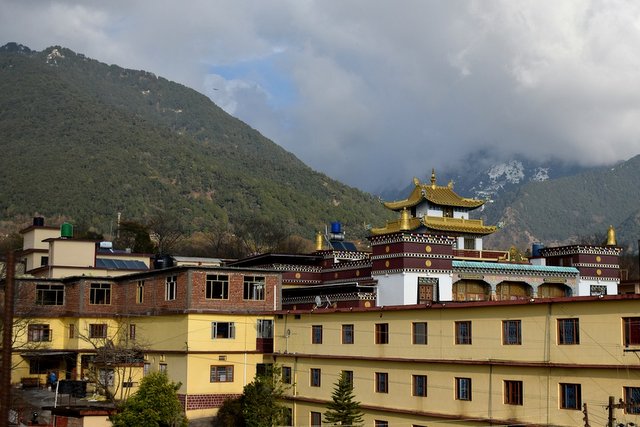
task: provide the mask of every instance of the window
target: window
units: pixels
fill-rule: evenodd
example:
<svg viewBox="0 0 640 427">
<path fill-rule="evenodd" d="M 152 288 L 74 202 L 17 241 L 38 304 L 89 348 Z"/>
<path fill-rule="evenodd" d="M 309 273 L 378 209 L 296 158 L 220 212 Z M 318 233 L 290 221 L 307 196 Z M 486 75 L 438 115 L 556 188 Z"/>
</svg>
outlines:
<svg viewBox="0 0 640 427">
<path fill-rule="evenodd" d="M 41 305 L 64 305 L 64 285 L 37 284 L 36 287 L 36 304 Z"/>
<path fill-rule="evenodd" d="M 311 368 L 310 371 L 310 385 L 313 387 L 320 387 L 321 385 L 321 369 L 317 368 Z"/>
<path fill-rule="evenodd" d="M 413 382 L 412 380 L 413 388 L 413 396 L 427 397 L 427 375 L 413 375 Z"/>
<path fill-rule="evenodd" d="M 314 411 L 310 412 L 310 423 L 311 427 L 321 427 L 322 425 L 322 413 L 318 412 L 312 412 Z"/>
<path fill-rule="evenodd" d="M 379 324 L 375 324 L 375 343 L 378 344 L 388 344 L 389 342 L 389 327 L 387 323 L 381 323 Z"/>
<path fill-rule="evenodd" d="M 42 256 L 40 262 L 41 260 L 40 266 L 46 266 L 48 265 L 49 257 L 47 256 Z"/>
<path fill-rule="evenodd" d="M 265 319 L 257 319 L 257 338 L 269 339 L 273 339 L 273 320 Z"/>
<path fill-rule="evenodd" d="M 374 427 L 388 427 L 389 425 L 387 421 L 381 420 L 375 420 L 374 423 Z"/>
<path fill-rule="evenodd" d="M 89 337 L 92 338 L 106 338 L 107 336 L 107 324 L 90 324 L 89 327 Z"/>
<path fill-rule="evenodd" d="M 174 300 L 176 299 L 177 289 L 177 276 L 173 275 L 175 276 L 170 276 L 166 277 L 165 288 L 165 300 L 169 301 L 170 300 Z"/>
<path fill-rule="evenodd" d="M 99 383 L 102 387 L 107 386 L 113 386 L 114 384 L 114 370 L 112 369 L 99 369 L 98 374 L 98 378 Z"/>
<path fill-rule="evenodd" d="M 235 322 L 212 322 L 211 325 L 212 328 L 211 333 L 211 339 L 235 339 Z"/>
<path fill-rule="evenodd" d="M 352 324 L 343 324 L 342 327 L 342 344 L 354 344 L 354 325 Z"/>
<path fill-rule="evenodd" d="M 105 283 L 92 283 L 90 286 L 90 304 L 101 305 L 107 305 L 111 303 L 111 284 Z"/>
<path fill-rule="evenodd" d="M 137 280 L 136 295 L 136 304 L 142 304 L 144 301 L 144 280 L 139 280 L 138 282 Z"/>
<path fill-rule="evenodd" d="M 344 377 L 345 377 L 348 384 L 353 388 L 353 380 L 354 376 L 353 371 L 349 370 L 343 370 L 342 373 Z"/>
<path fill-rule="evenodd" d="M 640 317 L 629 317 L 627 318 L 623 318 L 624 340 L 624 346 L 640 345 Z"/>
<path fill-rule="evenodd" d="M 75 338 L 75 324 L 69 324 L 69 338 Z"/>
<path fill-rule="evenodd" d="M 640 387 L 624 387 L 624 394 L 625 412 L 631 414 L 640 414 Z"/>
<path fill-rule="evenodd" d="M 256 374 L 259 376 L 271 375 L 273 372 L 273 364 L 271 363 L 257 363 L 256 366 Z"/>
<path fill-rule="evenodd" d="M 131 340 L 135 340 L 136 338 L 136 324 L 129 324 L 129 339 Z"/>
<path fill-rule="evenodd" d="M 475 238 L 464 238 L 464 249 L 467 250 L 474 250 L 476 249 L 475 242 Z"/>
<path fill-rule="evenodd" d="M 243 298 L 246 300 L 265 300 L 265 278 L 257 276 L 244 276 L 244 291 Z"/>
<path fill-rule="evenodd" d="M 206 290 L 205 295 L 207 299 L 228 299 L 229 278 L 228 275 L 212 275 L 206 275 Z"/>
<path fill-rule="evenodd" d="M 573 409 L 580 410 L 582 405 L 581 398 L 581 384 L 570 384 L 560 383 L 560 409 Z"/>
<path fill-rule="evenodd" d="M 147 376 L 151 371 L 151 364 L 148 362 L 144 362 L 143 367 L 143 376 Z"/>
<path fill-rule="evenodd" d="M 48 324 L 28 324 L 28 341 L 33 342 L 47 342 L 51 341 L 52 335 L 51 329 L 50 329 Z"/>
<path fill-rule="evenodd" d="M 288 366 L 283 366 L 282 369 L 282 382 L 285 384 L 291 384 L 292 382 L 292 368 Z"/>
<path fill-rule="evenodd" d="M 579 344 L 579 319 L 575 318 L 570 319 L 558 319 L 558 344 L 567 345 Z"/>
<path fill-rule="evenodd" d="M 159 372 L 166 373 L 168 368 L 166 363 L 159 363 Z"/>
<path fill-rule="evenodd" d="M 388 393 L 388 373 L 376 372 L 375 375 L 375 391 L 378 393 Z"/>
<path fill-rule="evenodd" d="M 412 325 L 412 340 L 413 344 L 418 344 L 427 345 L 427 322 L 414 322 Z"/>
<path fill-rule="evenodd" d="M 455 321 L 455 344 L 462 345 L 468 345 L 472 344 L 472 328 L 471 321 Z"/>
<path fill-rule="evenodd" d="M 233 370 L 234 372 L 233 366 L 210 366 L 210 382 L 233 382 Z"/>
<path fill-rule="evenodd" d="M 465 400 L 469 401 L 473 399 L 471 399 L 471 378 L 467 378 L 457 377 L 455 380 L 455 392 L 456 400 Z"/>
<path fill-rule="evenodd" d="M 502 322 L 503 328 L 503 345 L 522 345 L 521 336 L 521 320 L 506 320 Z"/>
<path fill-rule="evenodd" d="M 322 344 L 322 325 L 312 325 L 312 344 Z"/>
<path fill-rule="evenodd" d="M 287 426 L 293 426 L 293 409 L 289 407 L 285 407 L 287 408 L 284 408 L 284 425 Z"/>
<path fill-rule="evenodd" d="M 523 385 L 522 381 L 504 380 L 504 403 L 512 405 L 523 405 Z"/>
</svg>

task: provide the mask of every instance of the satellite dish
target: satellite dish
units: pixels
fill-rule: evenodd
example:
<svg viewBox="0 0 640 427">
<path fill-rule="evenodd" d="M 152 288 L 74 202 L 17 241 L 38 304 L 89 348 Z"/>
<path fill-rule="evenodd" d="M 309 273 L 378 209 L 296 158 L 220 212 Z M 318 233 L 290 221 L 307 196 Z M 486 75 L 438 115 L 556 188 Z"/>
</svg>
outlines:
<svg viewBox="0 0 640 427">
<path fill-rule="evenodd" d="M 315 303 L 316 307 L 320 307 L 322 305 L 322 301 L 320 296 L 316 296 L 315 299 Z"/>
</svg>

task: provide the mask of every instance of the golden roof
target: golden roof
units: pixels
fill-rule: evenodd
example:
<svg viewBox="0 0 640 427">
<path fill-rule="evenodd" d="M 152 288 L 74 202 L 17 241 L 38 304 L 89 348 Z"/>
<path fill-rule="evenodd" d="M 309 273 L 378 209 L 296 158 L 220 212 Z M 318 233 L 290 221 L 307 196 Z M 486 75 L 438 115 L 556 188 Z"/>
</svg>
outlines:
<svg viewBox="0 0 640 427">
<path fill-rule="evenodd" d="M 417 205 L 424 200 L 426 200 L 435 205 L 468 208 L 476 208 L 483 205 L 484 201 L 476 199 L 466 198 L 461 197 L 453 191 L 453 183 L 451 182 L 446 186 L 440 186 L 436 185 L 435 171 L 432 171 L 431 184 L 422 183 L 416 178 L 413 180 L 415 187 L 407 199 L 398 201 L 389 202 L 385 202 L 384 206 L 391 210 L 398 211 L 405 208 L 409 208 Z"/>
<path fill-rule="evenodd" d="M 403 214 L 401 219 L 394 221 L 388 221 L 385 227 L 379 228 L 372 228 L 370 231 L 372 235 L 379 235 L 392 233 L 402 231 L 411 231 L 423 226 L 432 231 L 451 232 L 481 235 L 487 235 L 496 231 L 498 227 L 484 225 L 483 220 L 479 219 L 469 219 L 441 217 L 425 216 L 421 218 L 412 217 L 410 218 L 406 217 L 407 210 L 403 208 Z"/>
<path fill-rule="evenodd" d="M 422 218 L 422 224 L 426 227 L 431 230 L 466 233 L 473 234 L 480 234 L 485 235 L 490 234 L 496 231 L 498 227 L 484 225 L 483 220 L 479 219 L 468 219 L 458 218 L 438 217 L 426 216 Z"/>
</svg>

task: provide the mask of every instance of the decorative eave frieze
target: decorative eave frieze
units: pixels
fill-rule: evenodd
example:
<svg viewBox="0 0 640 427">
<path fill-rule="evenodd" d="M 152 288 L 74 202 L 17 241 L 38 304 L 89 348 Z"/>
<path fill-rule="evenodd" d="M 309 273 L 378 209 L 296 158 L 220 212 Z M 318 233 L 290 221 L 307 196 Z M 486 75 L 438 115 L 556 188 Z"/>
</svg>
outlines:
<svg viewBox="0 0 640 427">
<path fill-rule="evenodd" d="M 372 271 L 372 276 L 376 276 L 388 274 L 414 273 L 422 273 L 439 274 L 448 275 L 452 273 L 452 271 L 448 269 L 435 269 L 419 268 L 421 269 L 415 268 L 405 268 L 401 269 L 392 269 L 378 270 Z"/>
<path fill-rule="evenodd" d="M 581 267 L 601 268 L 610 269 L 620 269 L 619 265 L 615 264 L 610 264 L 590 263 L 576 263 L 573 266 L 578 268 Z"/>
<path fill-rule="evenodd" d="M 452 245 L 456 242 L 453 237 L 418 233 L 396 233 L 392 234 L 387 234 L 375 236 L 371 236 L 370 239 L 372 245 L 378 245 L 396 243 L 405 242 L 431 244 Z"/>
<path fill-rule="evenodd" d="M 543 257 L 559 256 L 580 254 L 601 255 L 611 255 L 618 256 L 622 253 L 622 248 L 615 246 L 595 246 L 575 245 L 573 246 L 567 246 L 551 248 L 543 248 L 539 251 Z"/>
<path fill-rule="evenodd" d="M 387 259 L 396 258 L 421 258 L 438 259 L 436 258 L 443 259 L 454 259 L 453 255 L 438 254 L 426 253 L 386 253 L 382 255 L 371 256 L 372 261 L 375 260 Z"/>
<path fill-rule="evenodd" d="M 296 265 L 292 264 L 288 265 L 282 264 L 277 264 L 272 267 L 273 270 L 293 272 L 321 273 L 323 267 L 315 266 Z"/>
</svg>

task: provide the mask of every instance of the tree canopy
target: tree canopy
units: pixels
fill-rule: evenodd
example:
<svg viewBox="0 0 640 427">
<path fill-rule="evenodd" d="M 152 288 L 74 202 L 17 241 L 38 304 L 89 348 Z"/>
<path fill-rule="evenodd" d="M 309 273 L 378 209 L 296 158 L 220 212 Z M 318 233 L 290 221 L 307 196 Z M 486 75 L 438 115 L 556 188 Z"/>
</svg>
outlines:
<svg viewBox="0 0 640 427">
<path fill-rule="evenodd" d="M 113 416 L 111 420 L 114 427 L 186 427 L 188 423 L 177 395 L 180 384 L 171 382 L 165 373 L 155 372 L 144 377 L 137 392 L 121 405 L 117 414 Z"/>
</svg>

